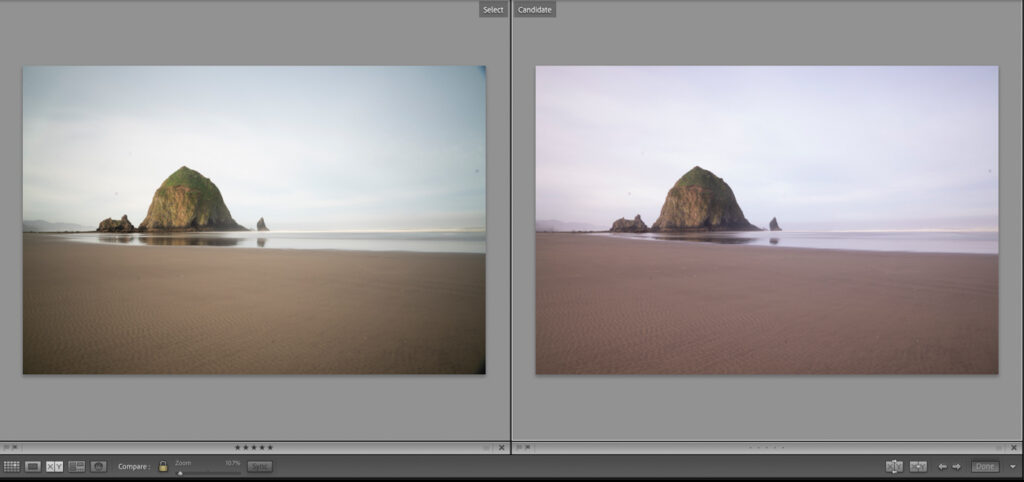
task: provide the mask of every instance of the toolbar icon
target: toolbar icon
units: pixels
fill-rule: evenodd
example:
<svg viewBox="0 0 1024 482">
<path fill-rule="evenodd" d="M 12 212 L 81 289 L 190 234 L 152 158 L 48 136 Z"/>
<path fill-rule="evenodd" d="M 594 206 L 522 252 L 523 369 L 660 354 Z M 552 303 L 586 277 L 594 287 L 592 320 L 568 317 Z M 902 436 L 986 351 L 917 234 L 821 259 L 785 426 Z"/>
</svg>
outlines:
<svg viewBox="0 0 1024 482">
<path fill-rule="evenodd" d="M 107 470 L 107 461 L 91 461 L 90 466 L 90 471 L 94 473 L 105 473 Z"/>
<path fill-rule="evenodd" d="M 86 462 L 83 460 L 73 460 L 67 462 L 67 473 L 86 473 Z"/>
<path fill-rule="evenodd" d="M 25 473 L 38 473 L 42 471 L 42 465 L 41 461 L 25 461 Z"/>
<path fill-rule="evenodd" d="M 64 461 L 46 461 L 45 466 L 45 473 L 64 473 Z"/>
<path fill-rule="evenodd" d="M 928 470 L 927 461 L 910 461 L 909 464 L 910 466 L 909 471 L 912 473 L 926 473 Z"/>
<path fill-rule="evenodd" d="M 160 461 L 158 465 L 158 472 L 168 472 L 169 468 L 167 462 L 165 461 Z"/>
<path fill-rule="evenodd" d="M 14 460 L 3 460 L 3 473 L 19 473 L 21 469 L 21 462 Z"/>
<path fill-rule="evenodd" d="M 904 462 L 900 460 L 894 460 L 889 460 L 885 462 L 885 472 L 894 474 L 901 473 L 904 471 Z"/>
</svg>

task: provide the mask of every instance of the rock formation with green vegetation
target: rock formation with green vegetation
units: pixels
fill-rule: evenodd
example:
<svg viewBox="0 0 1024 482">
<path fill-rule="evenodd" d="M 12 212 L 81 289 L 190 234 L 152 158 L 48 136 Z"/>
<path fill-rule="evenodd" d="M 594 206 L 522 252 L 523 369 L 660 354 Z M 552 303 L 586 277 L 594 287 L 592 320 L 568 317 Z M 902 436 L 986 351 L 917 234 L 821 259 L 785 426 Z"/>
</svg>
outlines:
<svg viewBox="0 0 1024 482">
<path fill-rule="evenodd" d="M 639 214 L 632 220 L 629 220 L 624 217 L 619 219 L 614 222 L 610 230 L 612 232 L 646 233 L 650 230 L 642 220 Z"/>
<path fill-rule="evenodd" d="M 720 178 L 711 172 L 696 166 L 680 178 L 668 192 L 659 217 L 651 227 L 651 231 L 660 232 L 720 231 L 759 231 L 760 229 L 748 222 L 738 204 L 731 188 Z"/>
<path fill-rule="evenodd" d="M 108 218 L 100 222 L 97 232 L 131 233 L 136 231 L 135 226 L 128 220 L 127 215 L 123 215 L 120 220 L 116 221 L 111 218 Z"/>
<path fill-rule="evenodd" d="M 156 191 L 146 217 L 139 226 L 139 231 L 243 231 L 248 230 L 234 221 L 223 199 L 219 190 L 213 182 L 198 172 L 183 166 L 168 177 Z"/>
</svg>

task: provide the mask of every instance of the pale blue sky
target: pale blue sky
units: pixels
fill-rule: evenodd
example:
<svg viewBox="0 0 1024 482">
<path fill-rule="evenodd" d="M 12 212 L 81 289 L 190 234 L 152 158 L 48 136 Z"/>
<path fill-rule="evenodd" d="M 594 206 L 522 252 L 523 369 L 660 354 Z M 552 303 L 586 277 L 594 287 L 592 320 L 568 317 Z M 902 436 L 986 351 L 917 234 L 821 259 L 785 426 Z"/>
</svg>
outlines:
<svg viewBox="0 0 1024 482">
<path fill-rule="evenodd" d="M 634 67 L 539 66 L 536 71 L 537 111 L 537 219 L 589 223 L 607 229 L 616 218 L 640 215 L 649 226 L 657 219 L 666 194 L 676 180 L 695 165 L 711 170 L 730 184 L 748 220 L 765 228 L 774 215 L 785 230 L 893 229 L 996 229 L 998 225 L 998 68 L 993 66 L 915 67 L 864 66 Z"/>
<path fill-rule="evenodd" d="M 271 229 L 336 230 L 484 228 L 485 217 L 485 70 L 475 66 L 389 67 L 25 67 L 23 71 L 24 218 L 96 226 L 102 219 L 126 214 L 136 226 L 143 220 L 155 190 L 167 176 L 184 164 L 210 178 L 220 190 L 235 220 L 251 229 L 262 215 Z"/>
</svg>

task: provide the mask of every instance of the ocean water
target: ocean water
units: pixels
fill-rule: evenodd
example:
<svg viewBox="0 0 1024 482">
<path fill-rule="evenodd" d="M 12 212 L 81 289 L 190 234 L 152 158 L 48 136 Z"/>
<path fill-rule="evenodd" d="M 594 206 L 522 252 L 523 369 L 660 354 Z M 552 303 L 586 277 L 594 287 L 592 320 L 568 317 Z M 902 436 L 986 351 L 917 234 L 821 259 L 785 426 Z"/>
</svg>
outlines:
<svg viewBox="0 0 1024 482">
<path fill-rule="evenodd" d="M 143 233 L 124 234 L 106 233 L 79 233 L 62 235 L 79 242 L 147 246 L 213 246 L 231 248 L 323 250 L 384 251 L 451 253 L 485 253 L 486 245 L 485 233 L 481 231 L 352 232 L 302 232 L 272 231 L 265 232 Z"/>
<path fill-rule="evenodd" d="M 992 231 L 839 231 L 819 232 L 797 231 L 757 232 L 658 233 L 629 234 L 625 233 L 602 233 L 597 235 L 635 238 L 641 240 L 668 242 L 706 242 L 710 243 L 824 249 L 874 251 L 953 253 L 998 254 L 998 232 Z"/>
</svg>

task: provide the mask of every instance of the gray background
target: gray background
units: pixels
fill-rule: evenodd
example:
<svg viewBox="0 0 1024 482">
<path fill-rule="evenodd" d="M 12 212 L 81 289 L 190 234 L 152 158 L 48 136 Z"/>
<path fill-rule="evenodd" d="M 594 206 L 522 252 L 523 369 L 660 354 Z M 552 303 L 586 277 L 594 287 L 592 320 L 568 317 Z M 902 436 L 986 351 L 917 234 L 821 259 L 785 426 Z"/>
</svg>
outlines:
<svg viewBox="0 0 1024 482">
<path fill-rule="evenodd" d="M 621 1 L 564 1 L 559 2 L 557 19 L 514 19 L 513 197 L 513 440 L 1021 440 L 1021 1 Z M 887 65 L 998 65 L 1000 69 L 1000 373 L 995 376 L 535 376 L 534 351 L 534 65 Z"/>
<path fill-rule="evenodd" d="M 321 440 L 454 440 L 509 439 L 509 137 L 509 19 L 479 19 L 476 1 L 406 2 L 197 2 L 127 1 L 1 2 L 0 7 L 0 193 L 0 368 L 0 440 Z M 21 140 L 21 67 L 40 64 L 61 65 L 296 65 L 487 65 L 487 376 L 22 376 Z"/>
<path fill-rule="evenodd" d="M 5 415 L 0 439 L 42 440 L 173 439 L 495 439 L 508 437 L 509 372 L 508 43 L 507 19 L 478 19 L 475 2 L 51 2 L 0 2 L 0 176 L 0 292 L 0 411 Z M 579 2 L 562 0 L 557 19 L 516 19 L 516 103 L 513 220 L 515 229 L 513 258 L 515 378 L 514 436 L 519 439 L 765 440 L 828 439 L 971 440 L 1020 438 L 1021 316 L 1021 5 L 1019 1 L 863 2 Z M 962 377 L 534 377 L 533 283 L 533 66 L 537 64 L 741 64 L 983 64 L 1000 66 L 1001 220 L 1000 376 Z M 485 377 L 241 377 L 21 376 L 21 66 L 35 64 L 252 64 L 485 64 L 488 76 L 488 373 Z"/>
</svg>

